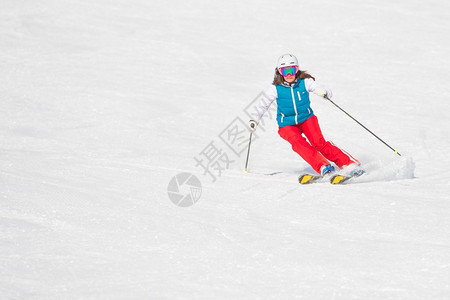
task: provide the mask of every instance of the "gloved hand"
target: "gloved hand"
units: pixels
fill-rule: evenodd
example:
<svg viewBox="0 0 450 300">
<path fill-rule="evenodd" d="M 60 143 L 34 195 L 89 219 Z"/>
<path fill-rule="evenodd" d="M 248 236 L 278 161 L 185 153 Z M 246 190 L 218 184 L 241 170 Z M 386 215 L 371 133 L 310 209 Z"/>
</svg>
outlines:
<svg viewBox="0 0 450 300">
<path fill-rule="evenodd" d="M 249 123 L 249 128 L 251 132 L 255 132 L 256 130 L 256 128 L 258 124 L 258 122 L 254 120 L 250 120 Z"/>
<path fill-rule="evenodd" d="M 326 97 L 330 99 L 332 98 L 332 94 L 333 95 L 331 90 L 321 87 L 316 87 L 313 92 L 314 93 L 319 96 L 324 98 Z"/>
</svg>

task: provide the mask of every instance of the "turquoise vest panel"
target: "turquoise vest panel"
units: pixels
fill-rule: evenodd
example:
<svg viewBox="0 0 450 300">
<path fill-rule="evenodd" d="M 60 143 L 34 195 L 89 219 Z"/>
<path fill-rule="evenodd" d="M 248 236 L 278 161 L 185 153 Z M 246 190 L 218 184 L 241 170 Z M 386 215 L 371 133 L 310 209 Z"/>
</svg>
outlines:
<svg viewBox="0 0 450 300">
<path fill-rule="evenodd" d="M 313 111 L 310 106 L 310 102 L 309 93 L 306 89 L 304 79 L 300 79 L 297 83 L 290 87 L 280 84 L 276 86 L 278 96 L 277 99 L 277 120 L 279 127 L 282 127 L 292 125 L 301 124 L 313 115 Z"/>
</svg>

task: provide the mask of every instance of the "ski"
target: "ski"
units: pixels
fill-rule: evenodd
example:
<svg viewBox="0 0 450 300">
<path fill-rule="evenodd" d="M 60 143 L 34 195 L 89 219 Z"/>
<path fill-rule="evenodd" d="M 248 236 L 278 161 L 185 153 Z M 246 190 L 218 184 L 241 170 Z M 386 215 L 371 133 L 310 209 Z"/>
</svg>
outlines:
<svg viewBox="0 0 450 300">
<path fill-rule="evenodd" d="M 353 175 L 353 176 L 346 175 L 342 175 L 336 174 L 338 175 L 333 175 L 330 179 L 330 183 L 335 185 L 338 184 L 342 184 L 346 182 L 351 179 L 356 178 L 366 173 L 363 170 L 362 172 L 358 172 Z"/>
<path fill-rule="evenodd" d="M 342 184 L 350 179 L 355 178 L 351 176 L 339 175 L 335 175 L 331 177 L 330 182 L 330 183 L 334 185 L 337 184 Z"/>
<path fill-rule="evenodd" d="M 316 175 L 308 174 L 303 174 L 298 177 L 298 180 L 300 184 L 310 184 L 318 182 L 328 182 L 326 181 L 321 179 L 328 177 L 329 179 L 329 182 L 334 185 L 341 184 L 347 183 L 346 182 L 351 179 L 356 178 L 362 175 L 356 175 L 352 176 L 339 174 L 332 175 L 331 177 L 327 176 Z"/>
<path fill-rule="evenodd" d="M 315 182 L 324 177 L 319 175 L 303 174 L 298 177 L 298 180 L 300 184 L 310 184 Z"/>
<path fill-rule="evenodd" d="M 366 173 L 364 170 L 358 167 L 359 168 L 354 168 L 351 172 L 345 171 L 341 174 L 332 172 L 328 172 L 323 175 L 314 175 L 306 173 L 299 176 L 298 180 L 300 184 L 310 184 L 316 182 L 329 182 L 334 185 L 346 183 L 349 180 L 360 176 Z"/>
</svg>

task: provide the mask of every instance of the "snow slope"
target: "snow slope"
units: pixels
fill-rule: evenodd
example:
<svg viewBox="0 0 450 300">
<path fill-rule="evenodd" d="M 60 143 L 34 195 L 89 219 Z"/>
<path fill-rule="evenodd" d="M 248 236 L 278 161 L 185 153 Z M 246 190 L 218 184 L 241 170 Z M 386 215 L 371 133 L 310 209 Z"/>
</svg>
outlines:
<svg viewBox="0 0 450 300">
<path fill-rule="evenodd" d="M 440 1 L 328 1 L 185 1 L 101 0 L 21 1 L 3 0 L 0 12 L 0 231 L 0 295 L 2 299 L 417 299 L 449 299 L 450 266 L 450 176 L 446 170 L 450 160 L 446 150 L 450 148 L 449 94 L 450 2 Z M 326 184 L 299 186 L 295 176 L 310 169 L 277 134 L 274 122 L 266 124 L 252 144 L 248 174 L 242 173 L 246 153 L 236 154 L 222 142 L 233 122 L 248 121 L 244 110 L 270 84 L 277 56 L 286 52 L 296 53 L 303 67 L 334 92 L 334 101 L 403 154 L 399 157 L 329 103 L 312 95 L 312 103 L 326 137 L 353 154 L 369 172 L 355 183 L 336 187 Z M 183 172 L 195 175 L 203 185 L 199 201 L 190 207 L 175 206 L 169 198 L 168 186 L 173 177 Z M 231 161 L 214 182 L 195 161 L 212 143 Z M 190 193 L 185 185 L 179 193 Z M 284 172 L 271 176 L 262 174 Z"/>
</svg>

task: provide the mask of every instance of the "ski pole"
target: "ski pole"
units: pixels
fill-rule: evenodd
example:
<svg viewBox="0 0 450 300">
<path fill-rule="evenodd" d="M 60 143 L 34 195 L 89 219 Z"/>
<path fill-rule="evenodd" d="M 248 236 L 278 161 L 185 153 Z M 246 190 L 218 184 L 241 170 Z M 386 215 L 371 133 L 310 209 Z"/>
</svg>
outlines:
<svg viewBox="0 0 450 300">
<path fill-rule="evenodd" d="M 352 119 L 365 129 L 374 136 L 380 141 L 392 150 L 396 154 L 400 156 L 402 155 L 397 151 L 380 138 L 371 131 L 357 120 L 344 110 L 340 107 L 334 102 L 326 95 L 323 97 L 328 100 L 343 112 Z"/>
<path fill-rule="evenodd" d="M 247 155 L 246 160 L 245 167 L 243 171 L 246 173 L 248 173 L 248 164 L 250 149 L 252 138 L 252 136 L 253 132 L 250 132 L 250 136 L 249 141 Z"/>
</svg>

